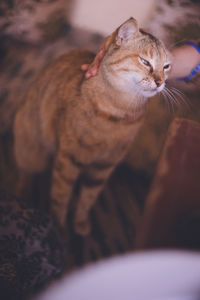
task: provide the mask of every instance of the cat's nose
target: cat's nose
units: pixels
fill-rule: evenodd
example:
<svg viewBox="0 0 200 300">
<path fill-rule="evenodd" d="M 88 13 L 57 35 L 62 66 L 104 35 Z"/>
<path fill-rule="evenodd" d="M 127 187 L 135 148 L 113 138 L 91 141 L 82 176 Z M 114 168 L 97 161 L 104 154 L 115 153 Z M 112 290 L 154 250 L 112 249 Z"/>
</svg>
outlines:
<svg viewBox="0 0 200 300">
<path fill-rule="evenodd" d="M 158 88 L 159 87 L 162 85 L 162 79 L 160 78 L 155 78 L 155 80 L 154 80 Z"/>
</svg>

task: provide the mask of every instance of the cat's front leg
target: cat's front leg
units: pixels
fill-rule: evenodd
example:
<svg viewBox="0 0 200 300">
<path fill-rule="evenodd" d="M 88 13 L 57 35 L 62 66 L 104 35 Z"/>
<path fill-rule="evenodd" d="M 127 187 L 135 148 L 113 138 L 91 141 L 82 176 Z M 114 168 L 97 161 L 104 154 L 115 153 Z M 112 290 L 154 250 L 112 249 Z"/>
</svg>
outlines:
<svg viewBox="0 0 200 300">
<path fill-rule="evenodd" d="M 15 185 L 13 189 L 13 193 L 17 198 L 26 200 L 25 199 L 29 198 L 27 195 L 28 190 L 31 189 L 32 182 L 33 176 L 33 174 L 31 173 L 29 173 L 19 168 L 18 167 L 17 181 L 16 179 Z"/>
<path fill-rule="evenodd" d="M 77 233 L 82 235 L 86 235 L 90 232 L 91 228 L 89 218 L 89 213 L 91 208 L 94 204 L 96 200 L 101 192 L 107 180 L 114 169 L 113 164 L 107 163 L 95 163 L 89 168 L 85 174 L 81 183 L 81 189 L 76 210 L 74 222 L 74 228 Z"/>
<path fill-rule="evenodd" d="M 50 208 L 51 206 L 51 212 L 55 218 L 58 224 L 62 227 L 65 225 L 68 208 L 69 203 L 72 195 L 73 189 L 81 170 L 81 165 L 77 163 L 75 159 L 72 154 L 67 153 L 63 151 L 59 151 L 55 159 L 52 175 L 51 199 Z"/>
</svg>

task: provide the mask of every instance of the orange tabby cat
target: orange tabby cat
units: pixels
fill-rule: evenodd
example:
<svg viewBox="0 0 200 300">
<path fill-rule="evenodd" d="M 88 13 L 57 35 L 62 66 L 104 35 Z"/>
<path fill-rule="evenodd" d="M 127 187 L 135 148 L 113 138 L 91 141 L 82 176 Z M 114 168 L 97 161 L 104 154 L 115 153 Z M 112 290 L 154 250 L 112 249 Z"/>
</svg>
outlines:
<svg viewBox="0 0 200 300">
<path fill-rule="evenodd" d="M 100 65 L 98 75 L 86 80 L 80 66 L 84 63 L 90 63 L 94 57 L 92 52 L 77 50 L 62 56 L 50 65 L 38 78 L 27 93 L 25 102 L 16 115 L 14 126 L 15 154 L 17 165 L 24 172 L 31 173 L 43 171 L 47 165 L 49 157 L 53 156 L 54 162 L 52 174 L 51 197 L 51 210 L 60 225 L 64 225 L 66 218 L 69 202 L 76 182 L 81 174 L 83 178 L 75 214 L 74 225 L 77 233 L 86 234 L 90 231 L 90 225 L 88 221 L 88 213 L 102 189 L 106 181 L 119 162 L 124 158 L 141 124 L 147 98 L 152 96 L 161 91 L 164 87 L 170 65 L 168 54 L 162 43 L 151 35 L 139 30 L 136 20 L 131 18 L 119 27 L 106 41 L 106 54 Z"/>
</svg>

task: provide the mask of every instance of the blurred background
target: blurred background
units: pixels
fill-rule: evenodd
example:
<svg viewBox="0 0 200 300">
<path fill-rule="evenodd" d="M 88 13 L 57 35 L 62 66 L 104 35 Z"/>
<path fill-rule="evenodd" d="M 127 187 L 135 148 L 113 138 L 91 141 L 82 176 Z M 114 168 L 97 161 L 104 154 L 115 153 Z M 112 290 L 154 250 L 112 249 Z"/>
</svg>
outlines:
<svg viewBox="0 0 200 300">
<path fill-rule="evenodd" d="M 122 23 L 131 16 L 137 19 L 140 25 L 140 26 L 144 26 L 148 20 L 154 8 L 157 1 L 155 0 L 139 0 L 141 1 L 133 0 L 119 0 L 115 1 L 111 0 L 100 0 L 102 1 L 94 0 L 95 1 L 87 0 L 77 0 L 74 2 L 74 6 L 71 17 L 71 20 L 73 24 L 82 28 L 83 27 L 90 30 L 94 30 L 106 35 L 113 31 L 118 25 Z"/>
<path fill-rule="evenodd" d="M 92 210 L 90 216 L 92 231 L 88 236 L 82 237 L 74 232 L 72 213 L 66 221 L 66 232 L 53 232 L 57 229 L 50 220 L 45 217 L 49 207 L 49 192 L 51 185 L 51 161 L 45 173 L 30 175 L 19 200 L 14 198 L 19 175 L 13 154 L 13 122 L 16 112 L 25 99 L 24 95 L 41 71 L 57 57 L 76 48 L 88 49 L 97 52 L 104 38 L 131 16 L 138 20 L 139 26 L 152 33 L 163 41 L 169 49 L 189 40 L 200 41 L 200 0 L 43 0 L 0 0 L 0 174 L 0 254 L 2 265 L 0 269 L 0 291 L 3 286 L 6 293 L 12 292 L 14 298 L 4 297 L 4 299 L 21 300 L 26 293 L 37 289 L 63 271 L 68 272 L 74 269 L 115 255 L 139 250 L 158 249 L 200 250 L 200 192 L 199 188 L 200 176 L 200 162 L 199 158 L 200 146 L 200 76 L 196 76 L 196 80 L 185 83 L 177 81 L 168 83 L 169 99 L 159 95 L 149 99 L 143 125 L 124 162 L 116 169 Z"/>
</svg>

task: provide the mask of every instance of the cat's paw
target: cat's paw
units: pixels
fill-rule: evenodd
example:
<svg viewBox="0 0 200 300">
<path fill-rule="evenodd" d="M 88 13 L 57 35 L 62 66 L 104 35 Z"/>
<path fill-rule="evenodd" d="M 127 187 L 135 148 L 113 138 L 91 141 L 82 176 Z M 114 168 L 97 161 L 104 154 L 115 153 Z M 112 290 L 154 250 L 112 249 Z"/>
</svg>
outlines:
<svg viewBox="0 0 200 300">
<path fill-rule="evenodd" d="M 91 226 L 89 220 L 87 219 L 88 220 L 75 221 L 74 225 L 74 229 L 76 233 L 81 235 L 84 236 L 88 235 L 89 234 L 91 230 Z"/>
</svg>

